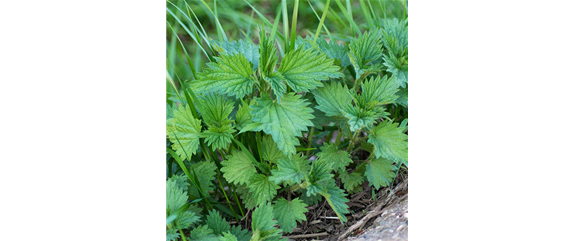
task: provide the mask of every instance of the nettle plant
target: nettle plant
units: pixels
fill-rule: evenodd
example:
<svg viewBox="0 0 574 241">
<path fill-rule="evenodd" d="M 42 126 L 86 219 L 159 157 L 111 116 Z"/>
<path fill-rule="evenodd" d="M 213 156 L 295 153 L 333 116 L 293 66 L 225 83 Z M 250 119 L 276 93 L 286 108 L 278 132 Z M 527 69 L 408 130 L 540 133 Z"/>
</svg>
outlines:
<svg viewBox="0 0 574 241">
<path fill-rule="evenodd" d="M 376 189 L 390 185 L 401 166 L 408 167 L 407 118 L 399 121 L 396 113 L 407 108 L 408 55 L 407 22 L 394 19 L 385 21 L 383 26 L 363 33 L 349 42 L 340 44 L 321 38 L 298 38 L 294 45 L 288 46 L 280 62 L 273 38 L 260 31 L 259 45 L 241 40 L 237 41 L 211 42 L 211 47 L 220 54 L 192 81 L 181 82 L 183 93 L 178 107 L 168 107 L 167 125 L 169 178 L 167 182 L 167 240 L 183 239 L 262 240 L 279 240 L 283 233 L 290 233 L 301 221 L 306 220 L 307 207 L 325 199 L 342 223 L 347 221 L 345 214 L 349 213 L 346 195 L 361 191 L 364 181 Z M 251 232 L 237 225 L 232 227 L 225 217 L 240 220 L 251 212 Z M 183 173 L 178 175 L 171 163 L 176 163 Z"/>
</svg>

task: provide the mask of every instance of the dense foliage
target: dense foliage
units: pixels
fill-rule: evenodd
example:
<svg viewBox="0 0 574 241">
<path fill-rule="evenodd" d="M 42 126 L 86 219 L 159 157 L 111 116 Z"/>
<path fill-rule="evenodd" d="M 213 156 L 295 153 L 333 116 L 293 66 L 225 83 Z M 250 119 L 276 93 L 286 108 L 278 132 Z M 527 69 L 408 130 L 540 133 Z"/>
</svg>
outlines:
<svg viewBox="0 0 574 241">
<path fill-rule="evenodd" d="M 372 3 L 358 2 L 368 16 L 362 32 L 340 1 L 336 0 L 337 5 L 352 27 L 342 37 L 328 30 L 322 17 L 315 33 L 304 38 L 295 36 L 296 26 L 292 26 L 290 37 L 287 16 L 287 1 L 282 2 L 273 24 L 269 21 L 250 38 L 229 40 L 216 14 L 222 10 L 203 2 L 193 4 L 168 2 L 168 27 L 174 34 L 168 47 L 168 78 L 169 88 L 167 110 L 167 181 L 166 186 L 167 240 L 279 240 L 284 233 L 290 233 L 297 223 L 306 220 L 307 207 L 325 200 L 343 223 L 348 221 L 345 215 L 349 213 L 347 194 L 359 192 L 365 182 L 377 189 L 391 184 L 399 169 L 408 167 L 407 117 L 408 109 L 408 21 L 404 15 L 401 19 L 376 17 Z M 208 9 L 214 17 L 218 40 L 210 38 L 200 22 L 193 20 L 199 5 Z M 208 62 L 198 68 L 186 50 L 187 46 L 196 46 L 196 57 L 203 53 Z M 187 78 L 177 75 L 176 60 L 182 57 L 192 75 Z M 251 227 L 232 226 L 228 221 L 241 219 L 251 217 Z M 177 33 L 180 26 L 194 42 L 186 44 Z M 283 15 L 284 33 L 278 30 Z M 294 2 L 293 12 L 297 13 L 299 1 Z M 297 14 L 292 14 L 292 23 L 297 23 Z M 180 56 L 169 47 L 182 50 Z M 328 35 L 318 35 L 323 28 Z"/>
</svg>

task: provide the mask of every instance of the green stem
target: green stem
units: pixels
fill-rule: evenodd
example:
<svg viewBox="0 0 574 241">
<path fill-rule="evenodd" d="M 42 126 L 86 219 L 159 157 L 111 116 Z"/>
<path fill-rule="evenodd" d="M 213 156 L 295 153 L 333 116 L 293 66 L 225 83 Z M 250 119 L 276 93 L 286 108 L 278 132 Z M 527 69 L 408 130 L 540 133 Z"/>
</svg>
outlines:
<svg viewBox="0 0 574 241">
<path fill-rule="evenodd" d="M 236 220 L 240 220 L 240 219 L 235 212 L 230 201 L 229 200 L 229 199 L 226 193 L 221 181 L 220 181 L 219 177 L 216 177 L 219 183 L 221 189 L 231 210 L 233 214 L 236 219 Z"/>
<path fill-rule="evenodd" d="M 312 127 L 309 134 L 308 135 L 308 143 L 307 148 L 310 148 L 313 140 L 314 128 L 315 127 Z M 306 155 L 307 157 L 309 154 L 310 150 L 307 150 Z"/>
<path fill-rule="evenodd" d="M 351 152 L 350 151 L 354 146 L 356 144 L 356 140 L 358 136 L 360 133 L 361 129 L 360 129 L 356 131 L 355 132 L 349 142 L 349 145 L 347 149 L 347 152 Z"/>
<path fill-rule="evenodd" d="M 182 240 L 182 241 L 186 241 L 185 235 L 183 231 L 178 223 L 176 223 L 177 226 L 179 230 Z"/>
<path fill-rule="evenodd" d="M 338 129 L 340 130 L 337 130 L 337 133 L 335 142 L 335 146 L 337 146 L 338 147 L 340 143 L 342 133 L 342 129 Z"/>
<path fill-rule="evenodd" d="M 229 183 L 232 191 L 232 194 L 237 204 L 243 218 L 245 216 L 244 212 L 239 201 L 239 199 L 236 193 L 236 191 L 233 183 Z"/>
</svg>

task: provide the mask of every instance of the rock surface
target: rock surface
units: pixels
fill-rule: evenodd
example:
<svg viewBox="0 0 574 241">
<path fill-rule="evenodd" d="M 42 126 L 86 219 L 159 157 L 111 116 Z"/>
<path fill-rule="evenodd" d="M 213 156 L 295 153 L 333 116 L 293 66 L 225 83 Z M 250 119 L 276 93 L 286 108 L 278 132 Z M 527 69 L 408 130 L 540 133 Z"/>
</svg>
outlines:
<svg viewBox="0 0 574 241">
<path fill-rule="evenodd" d="M 356 233 L 354 237 L 352 236 L 343 240 L 348 241 L 363 241 L 367 240 L 388 241 L 404 241 L 408 240 L 408 199 L 407 199 L 384 209 L 382 214 L 376 219 L 371 227 L 364 230 L 365 231 Z"/>
</svg>

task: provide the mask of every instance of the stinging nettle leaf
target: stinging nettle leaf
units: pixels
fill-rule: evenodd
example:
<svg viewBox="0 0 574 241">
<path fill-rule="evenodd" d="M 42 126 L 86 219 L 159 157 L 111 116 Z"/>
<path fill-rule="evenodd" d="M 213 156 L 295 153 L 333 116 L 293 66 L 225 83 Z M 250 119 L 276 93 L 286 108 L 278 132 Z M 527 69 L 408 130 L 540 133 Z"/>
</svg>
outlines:
<svg viewBox="0 0 574 241">
<path fill-rule="evenodd" d="M 230 231 L 230 233 L 234 235 L 237 239 L 239 241 L 248 241 L 251 239 L 251 235 L 249 231 L 241 228 L 241 226 L 233 226 Z"/>
<path fill-rule="evenodd" d="M 350 201 L 345 197 L 346 195 L 343 190 L 337 187 L 334 181 L 330 181 L 326 188 L 327 192 L 321 192 L 320 194 L 325 197 L 327 201 L 335 212 L 339 218 L 343 222 L 347 222 L 347 218 L 343 215 L 351 212 L 347 209 L 350 208 L 345 204 Z"/>
<path fill-rule="evenodd" d="M 268 82 L 279 104 L 281 103 L 281 99 L 282 99 L 287 89 L 285 83 L 286 79 L 285 78 L 281 73 L 277 72 L 272 72 L 268 77 L 264 77 L 264 80 Z"/>
<path fill-rule="evenodd" d="M 337 146 L 333 143 L 327 143 L 321 147 L 321 152 L 316 154 L 318 158 L 330 163 L 332 163 L 332 169 L 335 171 L 345 171 L 345 167 L 351 163 L 352 163 L 349 152 L 338 150 Z"/>
<path fill-rule="evenodd" d="M 369 32 L 364 33 L 361 37 L 352 40 L 349 46 L 350 48 L 349 56 L 352 64 L 355 69 L 356 74 L 355 79 L 359 79 L 363 73 L 368 73 L 377 72 L 382 66 L 377 63 L 382 59 L 383 51 L 383 44 L 381 40 L 379 35 L 379 31 L 372 30 Z"/>
<path fill-rule="evenodd" d="M 261 37 L 260 42 L 260 71 L 264 77 L 267 74 L 274 72 L 275 67 L 278 60 L 277 51 L 273 42 L 264 32 L 261 28 L 259 35 Z"/>
<path fill-rule="evenodd" d="M 257 82 L 252 76 L 253 72 L 251 64 L 248 61 L 242 54 L 235 54 L 229 55 L 225 54 L 217 58 L 217 63 L 207 63 L 208 67 L 202 73 L 198 73 L 198 80 L 191 83 L 192 87 L 199 92 L 205 92 L 216 91 L 217 93 L 224 94 L 238 98 L 242 98 L 246 95 L 250 94 L 253 90 L 253 85 Z"/>
<path fill-rule="evenodd" d="M 399 85 L 394 79 L 394 77 L 388 78 L 385 75 L 382 79 L 379 75 L 375 78 L 371 78 L 363 82 L 361 86 L 362 91 L 361 95 L 364 101 L 368 103 L 373 102 L 377 102 L 377 105 L 382 105 L 392 103 L 394 103 L 398 97 L 396 94 L 399 90 Z"/>
<path fill-rule="evenodd" d="M 394 162 L 390 160 L 382 158 L 376 158 L 376 159 L 369 161 L 366 166 L 365 175 L 370 184 L 376 188 L 374 189 L 378 189 L 381 187 L 385 187 L 389 185 L 395 175 L 395 171 L 397 168 L 394 164 Z"/>
<path fill-rule="evenodd" d="M 175 179 L 171 178 L 166 182 L 166 204 L 167 216 L 169 216 L 181 207 L 187 203 L 188 198 L 187 193 L 178 187 L 179 185 Z M 189 227 L 200 220 L 200 217 L 196 215 L 196 213 L 189 210 L 185 210 L 184 212 L 179 214 L 175 219 L 176 226 L 179 225 L 183 230 Z"/>
<path fill-rule="evenodd" d="M 346 46 L 342 44 L 340 45 L 335 42 L 337 41 L 332 40 L 328 42 L 323 38 L 321 37 L 317 39 L 317 45 L 323 53 L 327 54 L 328 57 L 332 59 L 337 59 L 341 62 L 341 67 L 344 68 L 351 64 L 350 61 L 348 54 L 348 51 Z"/>
<path fill-rule="evenodd" d="M 242 40 L 238 41 L 233 41 L 231 42 L 227 41 L 223 41 L 221 44 L 217 41 L 212 41 L 216 44 L 213 45 L 220 54 L 228 54 L 230 55 L 239 53 L 243 54 L 246 59 L 253 65 L 254 70 L 258 68 L 260 54 L 259 56 L 259 46 L 255 45 L 251 43 L 248 43 Z"/>
<path fill-rule="evenodd" d="M 248 185 L 250 194 L 252 195 L 255 200 L 255 204 L 259 205 L 271 200 L 277 195 L 277 191 L 280 187 L 274 183 L 275 182 L 270 181 L 268 177 L 262 174 L 256 174 L 250 181 Z"/>
<path fill-rule="evenodd" d="M 341 178 L 341 182 L 344 184 L 344 188 L 348 193 L 352 193 L 355 189 L 355 188 L 360 187 L 364 180 L 363 175 L 355 171 L 350 174 L 345 170 L 339 172 L 339 177 Z"/>
<path fill-rule="evenodd" d="M 278 159 L 285 157 L 285 156 L 282 151 L 278 148 L 276 143 L 273 140 L 271 136 L 266 135 L 262 137 L 261 144 L 261 156 L 263 159 L 268 161 L 272 163 L 276 163 Z"/>
<path fill-rule="evenodd" d="M 252 219 L 252 225 L 253 235 L 252 240 L 261 240 L 272 239 L 270 240 L 276 239 L 278 240 L 281 236 L 282 230 L 274 227 L 277 221 L 273 220 L 275 214 L 274 213 L 271 203 L 266 203 L 261 205 L 253 212 Z"/>
<path fill-rule="evenodd" d="M 210 126 L 207 131 L 202 132 L 200 136 L 204 137 L 208 145 L 214 149 L 221 149 L 226 148 L 227 144 L 231 143 L 233 138 L 233 134 L 235 131 L 229 123 L 220 127 Z"/>
<path fill-rule="evenodd" d="M 194 118 L 188 105 L 185 107 L 181 104 L 178 109 L 173 111 L 175 118 L 167 120 L 166 133 L 173 145 L 171 146 L 182 159 L 189 158 L 196 153 L 199 147 L 199 141 L 201 129 L 201 121 Z"/>
<path fill-rule="evenodd" d="M 301 183 L 301 180 L 305 178 L 305 174 L 309 172 L 309 165 L 307 160 L 303 156 L 295 155 L 290 158 L 285 157 L 278 159 L 277 163 L 278 169 L 274 169 L 271 171 L 273 175 L 269 177 L 269 180 L 274 181 L 277 185 L 283 181 L 287 181 L 291 183 Z"/>
<path fill-rule="evenodd" d="M 222 166 L 221 170 L 224 174 L 223 175 L 228 182 L 236 184 L 249 183 L 250 179 L 258 172 L 249 157 L 243 151 L 233 150 L 231 155 L 227 156 L 225 161 L 222 162 Z"/>
<path fill-rule="evenodd" d="M 300 144 L 297 138 L 302 136 L 302 131 L 307 131 L 309 126 L 314 126 L 310 120 L 314 118 L 312 114 L 313 110 L 307 106 L 309 103 L 301 99 L 301 96 L 291 92 L 286 94 L 282 100 L 281 104 L 271 99 L 269 95 L 264 94 L 261 98 L 256 98 L 256 104 L 251 107 L 252 111 L 251 113 L 253 122 L 261 124 L 253 129 L 255 131 L 263 130 L 266 134 L 270 134 L 280 150 L 288 156 L 296 153 L 295 146 Z"/>
<path fill-rule="evenodd" d="M 365 127 L 372 127 L 376 120 L 381 117 L 385 113 L 379 108 L 371 110 L 368 110 L 359 106 L 347 106 L 344 110 L 344 114 L 348 121 L 348 123 L 351 133 L 361 129 Z"/>
<path fill-rule="evenodd" d="M 333 177 L 332 170 L 333 163 L 331 163 L 326 160 L 318 159 L 313 162 L 311 166 L 311 170 L 309 171 L 306 190 L 307 189 L 306 195 L 309 196 L 318 194 L 326 191 L 326 187 L 329 183 L 333 181 Z"/>
<path fill-rule="evenodd" d="M 233 110 L 234 104 L 232 100 L 228 99 L 223 95 L 220 95 L 214 92 L 211 92 L 206 95 L 200 97 L 203 105 L 200 111 L 204 121 L 207 125 L 220 126 L 228 119 L 229 115 Z"/>
<path fill-rule="evenodd" d="M 229 223 L 225 220 L 217 210 L 210 210 L 208 215 L 206 217 L 206 223 L 213 232 L 215 235 L 219 235 L 229 231 L 231 227 Z"/>
<path fill-rule="evenodd" d="M 197 163 L 192 164 L 191 167 L 194 171 L 190 173 L 193 177 L 200 181 L 199 185 L 203 193 L 207 193 L 215 188 L 213 182 L 212 182 L 215 178 L 217 168 L 216 164 L 210 161 L 202 161 Z M 188 185 L 190 195 L 196 198 L 200 198 L 201 196 L 198 190 L 194 185 Z M 195 172 L 197 177 L 193 176 Z"/>
<path fill-rule="evenodd" d="M 280 224 L 282 229 L 287 233 L 291 233 L 293 229 L 297 227 L 297 222 L 303 221 L 307 221 L 305 214 L 308 210 L 306 209 L 307 205 L 298 198 L 289 201 L 282 197 L 275 201 L 273 206 L 275 215 L 277 220 Z"/>
<path fill-rule="evenodd" d="M 351 107 L 352 100 L 353 100 L 348 88 L 340 83 L 335 82 L 331 82 L 324 85 L 324 87 L 318 88 L 312 91 L 318 104 L 316 108 L 324 112 L 328 116 L 339 116 L 344 117 L 344 109 Z"/>
<path fill-rule="evenodd" d="M 284 77 L 288 85 L 296 92 L 302 92 L 311 90 L 324 85 L 320 82 L 323 80 L 328 80 L 328 78 L 340 78 L 345 76 L 339 71 L 339 67 L 333 64 L 333 60 L 328 58 L 327 55 L 318 52 L 311 49 L 304 50 L 304 48 L 299 48 L 294 51 L 288 53 L 284 57 L 278 70 Z"/>
<path fill-rule="evenodd" d="M 251 117 L 250 111 L 251 111 L 249 106 L 255 103 L 253 98 L 253 100 L 249 103 L 242 103 L 239 107 L 237 112 L 235 116 L 235 124 L 237 129 L 240 130 L 246 126 L 254 122 L 251 121 L 252 115 Z"/>
<path fill-rule="evenodd" d="M 387 121 L 382 122 L 378 125 L 370 132 L 368 142 L 374 145 L 374 152 L 377 158 L 385 158 L 397 162 L 408 163 L 408 141 L 407 143 L 408 136 L 404 134 L 406 127 L 398 127 L 399 123 L 391 123 Z"/>
</svg>

